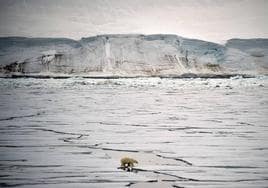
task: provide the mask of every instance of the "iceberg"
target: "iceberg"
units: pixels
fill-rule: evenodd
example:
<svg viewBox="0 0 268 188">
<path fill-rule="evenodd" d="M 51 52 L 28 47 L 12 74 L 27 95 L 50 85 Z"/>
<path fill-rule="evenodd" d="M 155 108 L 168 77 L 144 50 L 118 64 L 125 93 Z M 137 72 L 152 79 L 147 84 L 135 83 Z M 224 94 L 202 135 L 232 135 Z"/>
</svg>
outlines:
<svg viewBox="0 0 268 188">
<path fill-rule="evenodd" d="M 161 34 L 152 35 L 132 34 L 111 34 L 109 35 L 101 35 L 75 40 L 64 38 L 36 38 L 14 37 L 4 37 L 0 38 L 0 72 L 2 77 L 17 76 L 64 76 L 101 77 L 152 77 L 156 76 L 163 77 L 211 77 L 216 76 L 220 77 L 238 75 L 245 75 L 249 76 L 264 75 L 268 74 L 268 39 L 230 39 L 224 45 L 195 39 L 189 39 L 175 35 Z"/>
</svg>

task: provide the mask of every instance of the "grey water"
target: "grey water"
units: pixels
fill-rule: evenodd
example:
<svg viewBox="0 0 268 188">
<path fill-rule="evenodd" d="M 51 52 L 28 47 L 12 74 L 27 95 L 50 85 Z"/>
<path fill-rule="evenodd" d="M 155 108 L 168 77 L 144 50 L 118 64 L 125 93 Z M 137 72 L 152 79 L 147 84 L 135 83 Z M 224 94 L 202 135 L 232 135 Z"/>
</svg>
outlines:
<svg viewBox="0 0 268 188">
<path fill-rule="evenodd" d="M 171 79 L 149 78 L 121 79 L 84 79 L 80 78 L 58 79 L 0 79 L 0 187 L 141 187 L 267 187 L 268 183 L 268 77 L 248 78 L 242 78 L 236 77 L 228 79 Z M 133 157 L 139 162 L 136 166 L 137 170 L 132 172 L 127 172 L 119 169 L 121 157 Z"/>
</svg>

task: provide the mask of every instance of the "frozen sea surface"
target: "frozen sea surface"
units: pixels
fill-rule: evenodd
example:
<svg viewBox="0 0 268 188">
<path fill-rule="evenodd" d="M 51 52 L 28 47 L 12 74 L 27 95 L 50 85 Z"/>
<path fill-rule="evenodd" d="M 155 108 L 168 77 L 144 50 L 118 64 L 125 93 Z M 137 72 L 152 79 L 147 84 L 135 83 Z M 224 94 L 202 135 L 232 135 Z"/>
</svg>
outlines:
<svg viewBox="0 0 268 188">
<path fill-rule="evenodd" d="M 79 78 L 63 79 L 0 79 L 0 186 L 5 187 L 99 187 L 133 187 L 195 187 L 199 188 L 216 187 L 268 187 L 268 81 L 267 77 L 243 79 L 238 77 L 229 79 L 167 79 L 151 78 L 129 79 L 83 79 Z M 120 164 L 120 159 L 125 156 L 133 157 L 138 160 L 137 172 L 126 172 L 118 168 Z"/>
</svg>

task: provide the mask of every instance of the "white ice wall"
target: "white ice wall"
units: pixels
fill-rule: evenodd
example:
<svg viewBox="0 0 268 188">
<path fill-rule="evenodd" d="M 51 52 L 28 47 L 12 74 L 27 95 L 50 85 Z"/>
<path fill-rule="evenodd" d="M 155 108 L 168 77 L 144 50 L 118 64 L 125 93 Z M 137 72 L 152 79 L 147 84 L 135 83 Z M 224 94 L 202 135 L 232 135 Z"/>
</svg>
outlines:
<svg viewBox="0 0 268 188">
<path fill-rule="evenodd" d="M 0 58 L 1 72 L 8 74 L 14 72 L 18 72 L 26 74 L 37 73 L 41 74 L 56 73 L 92 75 L 107 75 L 130 76 L 140 75 L 144 76 L 175 75 L 180 75 L 186 73 L 215 73 L 219 74 L 224 73 L 238 73 L 261 74 L 266 74 L 268 69 L 268 39 L 255 39 L 249 40 L 233 39 L 229 41 L 224 45 L 193 39 L 188 39 L 173 35 L 102 35 L 94 37 L 84 38 L 78 41 L 69 39 L 21 38 L 18 37 L 0 38 Z"/>
</svg>

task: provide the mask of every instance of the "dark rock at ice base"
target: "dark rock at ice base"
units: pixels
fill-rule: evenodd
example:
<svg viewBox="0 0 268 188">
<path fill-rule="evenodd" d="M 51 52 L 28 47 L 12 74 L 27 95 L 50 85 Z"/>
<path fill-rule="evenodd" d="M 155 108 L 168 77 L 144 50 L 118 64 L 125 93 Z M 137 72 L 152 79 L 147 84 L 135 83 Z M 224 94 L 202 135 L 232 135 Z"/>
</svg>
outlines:
<svg viewBox="0 0 268 188">
<path fill-rule="evenodd" d="M 141 76 L 154 76 L 179 78 L 212 77 L 230 77 L 235 75 L 250 76 L 268 74 L 268 39 L 229 39 L 225 45 L 194 39 L 189 39 L 174 35 L 166 35 L 162 34 L 154 35 L 127 35 L 115 34 L 113 35 L 101 35 L 92 37 L 84 38 L 78 41 L 64 38 L 38 38 L 10 37 L 0 38 L 0 70 L 1 76 L 20 77 L 59 77 L 63 78 L 71 76 L 77 76 L 104 78 L 132 77 Z"/>
</svg>

